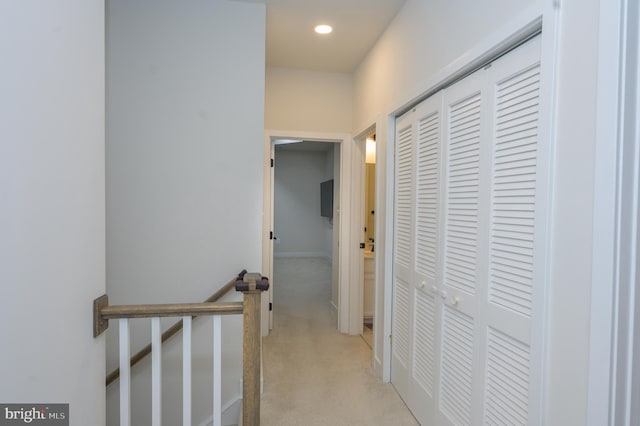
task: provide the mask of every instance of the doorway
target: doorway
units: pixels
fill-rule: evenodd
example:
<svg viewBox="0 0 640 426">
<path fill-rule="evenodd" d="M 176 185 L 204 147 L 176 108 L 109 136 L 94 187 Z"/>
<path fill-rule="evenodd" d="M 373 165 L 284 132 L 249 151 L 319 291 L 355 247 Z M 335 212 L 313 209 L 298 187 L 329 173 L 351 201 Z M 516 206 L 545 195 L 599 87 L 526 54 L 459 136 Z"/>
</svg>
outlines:
<svg viewBox="0 0 640 426">
<path fill-rule="evenodd" d="M 273 252 L 274 260 L 273 281 L 280 282 L 285 277 L 297 277 L 298 285 L 297 290 L 301 290 L 310 285 L 315 287 L 312 293 L 323 299 L 315 302 L 330 310 L 333 324 L 337 328 L 339 253 L 338 241 L 339 217 L 336 213 L 339 209 L 340 184 L 339 173 L 340 145 L 327 141 L 313 141 L 278 139 L 273 141 L 274 147 L 274 187 Z M 276 288 L 274 299 L 279 294 Z M 277 299 L 273 306 L 278 306 Z"/>
<path fill-rule="evenodd" d="M 262 269 L 264 276 L 273 276 L 274 253 L 278 244 L 278 249 L 286 249 L 284 240 L 278 240 L 278 232 L 275 228 L 275 201 L 274 197 L 275 169 L 278 163 L 276 149 L 278 145 L 294 144 L 300 141 L 332 144 L 337 157 L 334 167 L 334 184 L 340 189 L 334 200 L 333 216 L 331 223 L 334 248 L 332 258 L 332 280 L 335 280 L 334 310 L 337 318 L 337 328 L 341 333 L 360 334 L 362 325 L 362 316 L 358 320 L 359 300 L 359 286 L 352 285 L 352 262 L 359 253 L 359 241 L 361 237 L 358 233 L 350 232 L 355 223 L 361 222 L 360 214 L 354 218 L 351 211 L 360 211 L 360 193 L 354 195 L 351 189 L 355 181 L 359 184 L 360 178 L 355 178 L 352 150 L 355 144 L 349 134 L 324 133 L 267 130 L 265 134 L 264 155 L 265 160 L 263 185 L 263 256 Z M 268 309 L 273 306 L 273 288 L 277 286 L 277 280 L 272 280 L 271 287 L 263 298 L 263 335 L 267 335 L 273 324 L 273 316 L 278 313 Z M 320 198 L 320 185 L 318 184 L 317 197 Z"/>
<path fill-rule="evenodd" d="M 364 139 L 365 149 L 363 189 L 363 200 L 364 204 L 362 214 L 364 227 L 363 278 L 362 294 L 363 318 L 362 337 L 372 350 L 374 343 L 373 333 L 375 304 L 375 240 L 376 218 L 375 214 L 376 206 L 376 133 L 370 131 Z"/>
</svg>

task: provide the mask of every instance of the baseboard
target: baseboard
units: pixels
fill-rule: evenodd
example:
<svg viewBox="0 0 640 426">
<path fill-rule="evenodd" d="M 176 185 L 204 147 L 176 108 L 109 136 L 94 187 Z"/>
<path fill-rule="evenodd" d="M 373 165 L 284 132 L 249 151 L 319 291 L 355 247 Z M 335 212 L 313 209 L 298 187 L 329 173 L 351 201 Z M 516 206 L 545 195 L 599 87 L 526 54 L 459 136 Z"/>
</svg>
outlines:
<svg viewBox="0 0 640 426">
<path fill-rule="evenodd" d="M 222 426 L 233 425 L 238 425 L 241 414 L 242 406 L 242 396 L 243 380 L 240 378 L 239 388 L 239 392 L 230 399 L 227 403 L 222 406 Z M 260 394 L 262 394 L 264 390 L 264 379 L 262 367 L 262 362 L 261 365 L 260 390 Z M 213 415 L 209 419 L 200 424 L 200 426 L 213 426 Z"/>
<path fill-rule="evenodd" d="M 240 415 L 242 396 L 241 394 L 236 394 L 226 403 L 222 407 L 222 426 L 230 425 L 234 425 L 238 424 L 238 420 Z M 213 415 L 207 420 L 199 424 L 201 426 L 213 426 Z"/>
<path fill-rule="evenodd" d="M 383 373 L 382 364 L 380 360 L 377 356 L 374 356 L 373 367 L 375 375 L 381 380 L 383 379 Z"/>
</svg>

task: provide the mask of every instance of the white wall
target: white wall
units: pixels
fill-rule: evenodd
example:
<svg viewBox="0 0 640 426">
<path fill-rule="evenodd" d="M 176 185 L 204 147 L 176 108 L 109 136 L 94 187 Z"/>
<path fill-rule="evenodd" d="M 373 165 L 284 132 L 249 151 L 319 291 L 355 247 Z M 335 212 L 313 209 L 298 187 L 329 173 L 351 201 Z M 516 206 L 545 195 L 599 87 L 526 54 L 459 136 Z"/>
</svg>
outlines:
<svg viewBox="0 0 640 426">
<path fill-rule="evenodd" d="M 353 82 L 354 131 L 361 132 L 373 124 L 377 114 L 408 101 L 425 90 L 424 85 L 446 66 L 470 49 L 477 43 L 527 7 L 536 4 L 535 0 L 488 0 L 480 2 L 470 2 L 466 0 L 407 0 L 386 31 L 355 71 Z"/>
<path fill-rule="evenodd" d="M 108 0 L 107 7 L 107 288 L 112 304 L 202 301 L 243 268 L 259 272 L 261 264 L 262 147 L 264 123 L 264 52 L 265 6 L 257 3 L 195 0 L 187 3 L 176 0 Z M 235 397 L 240 376 L 239 368 L 225 365 L 223 403 Z M 132 350 L 138 350 L 149 338 L 148 325 L 134 325 L 132 332 Z M 174 424 L 174 416 L 180 416 L 179 402 L 167 387 L 165 402 L 168 423 Z M 194 406 L 194 421 L 198 422 L 211 415 L 209 409 Z M 114 366 L 116 345 L 113 339 L 107 343 L 109 368 Z M 148 413 L 137 414 L 134 410 L 134 423 L 143 423 Z M 240 330 L 236 325 L 226 332 L 225 341 Z M 208 390 L 195 386 L 192 393 L 205 395 Z M 134 393 L 134 409 L 140 397 L 140 393 Z M 178 361 L 170 358 L 164 362 L 167 366 Z"/>
<path fill-rule="evenodd" d="M 104 424 L 105 412 L 104 361 L 104 336 L 94 339 L 92 333 L 92 301 L 105 291 L 104 102 L 104 3 L 99 0 L 71 0 L 64 3 L 25 0 L 18 2 L 0 2 L 0 15 L 2 66 L 0 70 L 0 224 L 0 282 L 3 292 L 0 302 L 0 343 L 0 401 L 4 403 L 70 403 L 70 425 Z"/>
<path fill-rule="evenodd" d="M 310 131 L 340 133 L 350 133 L 352 129 L 352 74 L 315 72 L 311 71 L 285 69 L 270 67 L 266 71 L 265 112 L 265 125 L 267 129 Z"/>
<path fill-rule="evenodd" d="M 328 159 L 327 153 L 322 151 L 291 151 L 276 147 L 276 162 L 274 184 L 274 227 L 277 238 L 274 245 L 274 256 L 313 256 L 331 259 L 331 251 L 327 244 L 327 237 L 331 238 L 331 228 L 326 218 L 320 216 L 320 183 L 328 179 L 327 175 Z M 333 160 L 331 157 L 331 168 Z"/>
</svg>

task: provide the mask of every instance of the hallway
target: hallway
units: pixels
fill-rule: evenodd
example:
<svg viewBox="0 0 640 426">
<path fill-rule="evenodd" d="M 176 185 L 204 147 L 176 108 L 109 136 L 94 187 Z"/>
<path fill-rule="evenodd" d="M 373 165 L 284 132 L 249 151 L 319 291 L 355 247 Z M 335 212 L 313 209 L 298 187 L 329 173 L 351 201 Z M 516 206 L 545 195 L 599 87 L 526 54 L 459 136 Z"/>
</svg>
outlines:
<svg viewBox="0 0 640 426">
<path fill-rule="evenodd" d="M 274 327 L 270 335 L 263 340 L 264 390 L 261 401 L 261 424 L 265 426 L 316 425 L 418 425 L 415 420 L 395 391 L 391 384 L 381 384 L 372 371 L 372 351 L 360 336 L 343 335 L 338 332 L 330 312 L 331 266 L 326 260 L 319 258 L 275 258 L 274 263 Z"/>
</svg>

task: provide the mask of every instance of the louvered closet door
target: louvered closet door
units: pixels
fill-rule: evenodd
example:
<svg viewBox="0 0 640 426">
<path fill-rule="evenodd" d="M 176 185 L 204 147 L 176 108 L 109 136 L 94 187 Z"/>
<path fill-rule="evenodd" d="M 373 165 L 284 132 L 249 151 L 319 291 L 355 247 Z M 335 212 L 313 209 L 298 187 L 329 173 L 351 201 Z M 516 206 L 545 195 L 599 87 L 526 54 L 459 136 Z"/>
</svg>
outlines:
<svg viewBox="0 0 640 426">
<path fill-rule="evenodd" d="M 540 376 L 533 373 L 541 358 L 540 341 L 542 323 L 543 243 L 544 211 L 537 207 L 537 199 L 547 197 L 539 189 L 539 163 L 546 165 L 538 145 L 539 75 L 540 41 L 538 37 L 499 59 L 486 68 L 445 90 L 444 187 L 444 224 L 442 302 L 437 425 L 522 425 L 538 423 Z"/>
<path fill-rule="evenodd" d="M 414 126 L 412 122 L 413 112 L 410 112 L 396 120 L 395 176 L 394 217 L 393 278 L 392 327 L 392 382 L 402 398 L 407 401 L 409 393 L 410 358 L 413 348 L 413 342 L 411 338 L 413 307 L 411 301 L 412 291 L 414 208 L 414 174 L 413 170 L 414 156 Z"/>
<path fill-rule="evenodd" d="M 443 267 L 442 279 L 438 290 L 442 308 L 440 326 L 441 339 L 439 363 L 439 384 L 437 405 L 439 425 L 464 425 L 477 424 L 474 414 L 476 395 L 482 384 L 482 368 L 479 349 L 484 339 L 483 326 L 483 312 L 479 309 L 486 290 L 486 269 L 483 264 L 486 221 L 486 174 L 488 162 L 487 152 L 483 148 L 483 140 L 487 140 L 488 124 L 486 82 L 487 76 L 485 70 L 480 70 L 444 91 L 445 133 L 443 144 L 444 155 L 443 194 L 444 213 L 440 224 L 445 228 L 442 247 Z"/>
<path fill-rule="evenodd" d="M 439 343 L 438 335 L 440 311 L 439 297 L 437 284 L 441 276 L 438 247 L 441 236 L 441 230 L 438 225 L 440 214 L 440 162 L 442 131 L 442 93 L 438 93 L 419 105 L 415 110 L 413 121 L 415 132 L 415 169 L 414 246 L 413 254 L 414 262 L 411 299 L 413 310 L 412 324 L 410 337 L 413 343 L 409 361 L 409 396 L 406 401 L 414 415 L 422 425 L 432 423 L 435 416 L 435 400 L 436 386 L 438 379 L 436 366 Z"/>
<path fill-rule="evenodd" d="M 545 202 L 547 196 L 544 178 L 548 167 L 548 150 L 539 144 L 540 50 L 540 36 L 494 62 L 489 72 L 489 84 L 493 103 L 492 132 L 489 149 L 491 156 L 491 171 L 489 213 L 489 242 L 487 256 L 488 291 L 482 309 L 486 311 L 485 383 L 480 415 L 484 424 L 499 425 L 539 424 L 539 405 L 541 348 L 544 266 Z"/>
<path fill-rule="evenodd" d="M 536 37 L 491 64 L 426 100 L 396 121 L 396 166 L 393 300 L 392 381 L 420 423 L 426 425 L 540 425 L 545 262 L 545 253 L 547 229 L 549 150 L 538 138 L 540 93 L 540 37 Z"/>
</svg>

